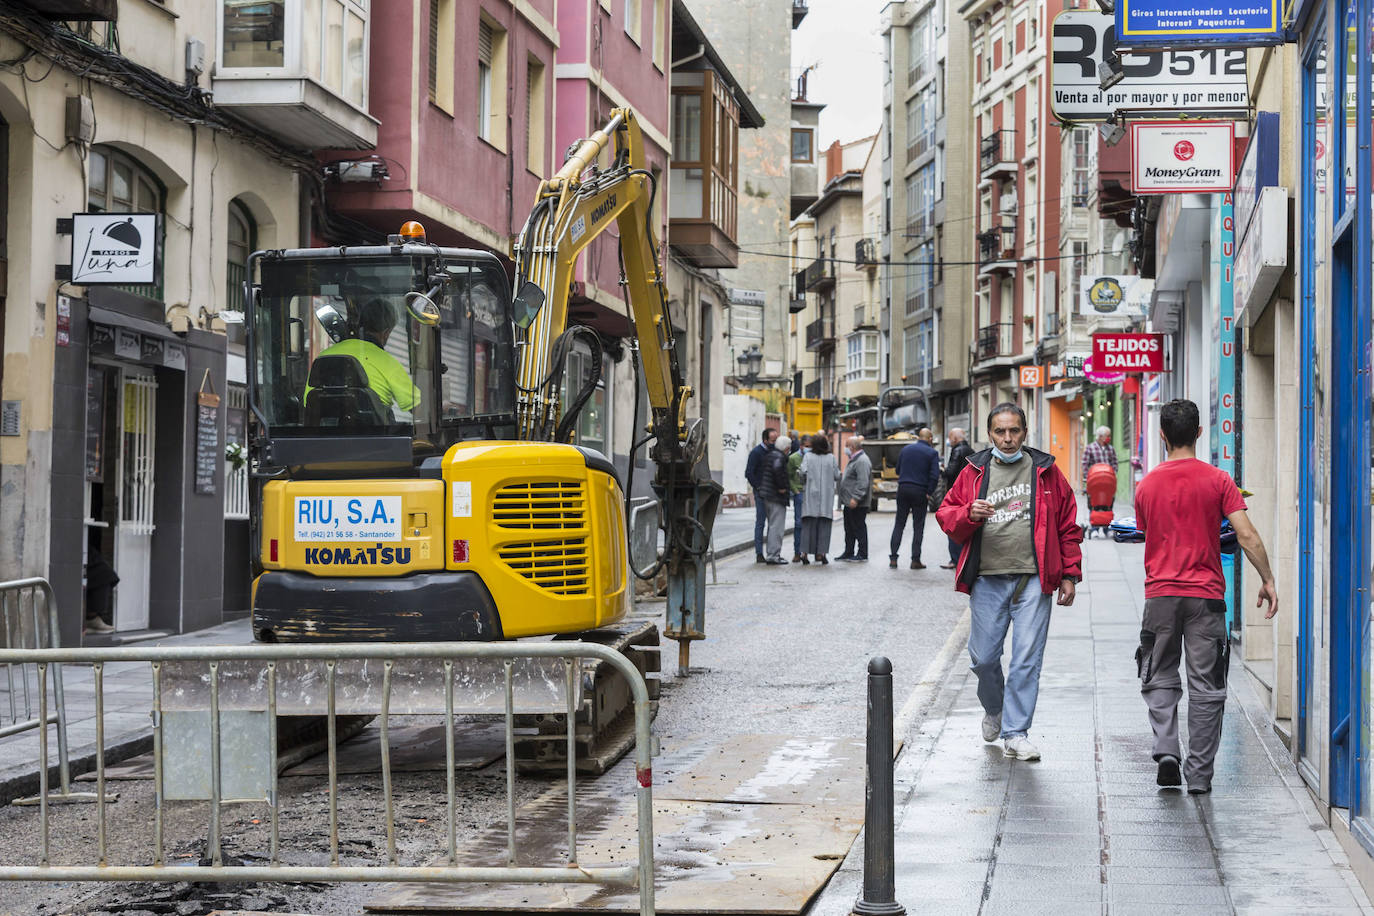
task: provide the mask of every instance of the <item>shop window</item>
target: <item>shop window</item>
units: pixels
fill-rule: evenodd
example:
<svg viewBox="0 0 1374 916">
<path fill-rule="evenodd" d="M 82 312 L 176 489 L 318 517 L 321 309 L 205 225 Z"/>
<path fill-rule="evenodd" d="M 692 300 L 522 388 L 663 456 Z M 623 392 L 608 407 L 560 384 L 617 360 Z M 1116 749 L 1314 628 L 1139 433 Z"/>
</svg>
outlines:
<svg viewBox="0 0 1374 916">
<path fill-rule="evenodd" d="M 153 174 L 128 154 L 110 147 L 96 146 L 91 149 L 88 159 L 88 193 L 87 208 L 89 212 L 139 212 L 164 213 L 164 193 L 161 184 Z M 155 254 L 155 281 L 151 284 L 130 285 L 118 287 L 129 292 L 159 300 L 163 298 L 163 259 L 165 228 L 160 219 Z"/>
</svg>

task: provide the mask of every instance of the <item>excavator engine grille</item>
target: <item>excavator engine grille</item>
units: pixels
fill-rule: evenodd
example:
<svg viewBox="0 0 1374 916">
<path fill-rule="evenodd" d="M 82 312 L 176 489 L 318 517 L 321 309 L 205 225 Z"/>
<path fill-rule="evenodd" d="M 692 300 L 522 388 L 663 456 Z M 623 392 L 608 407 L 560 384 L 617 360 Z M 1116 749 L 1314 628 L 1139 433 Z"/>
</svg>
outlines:
<svg viewBox="0 0 1374 916">
<path fill-rule="evenodd" d="M 588 595 L 590 580 L 587 537 L 571 538 L 507 544 L 498 549 L 498 555 L 509 568 L 541 588 L 558 595 Z"/>
<path fill-rule="evenodd" d="M 586 522 L 586 496 L 582 481 L 534 481 L 504 486 L 494 495 L 491 518 L 500 528 L 538 531 L 565 531 L 585 528 Z"/>
</svg>

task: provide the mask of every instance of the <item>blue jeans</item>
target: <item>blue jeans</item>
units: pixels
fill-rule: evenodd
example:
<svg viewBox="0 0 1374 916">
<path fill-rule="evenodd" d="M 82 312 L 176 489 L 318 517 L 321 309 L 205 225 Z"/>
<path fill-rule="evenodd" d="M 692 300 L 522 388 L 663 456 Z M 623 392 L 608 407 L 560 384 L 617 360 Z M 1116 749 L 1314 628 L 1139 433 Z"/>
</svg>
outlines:
<svg viewBox="0 0 1374 916">
<path fill-rule="evenodd" d="M 795 493 L 792 498 L 794 523 L 794 556 L 801 555 L 802 523 L 802 518 L 804 495 L 803 493 Z"/>
<path fill-rule="evenodd" d="M 766 554 L 764 548 L 765 542 L 765 528 L 767 516 L 767 510 L 765 501 L 756 489 L 753 494 L 754 506 L 756 511 L 754 531 L 754 542 L 756 557 L 762 557 Z"/>
<path fill-rule="evenodd" d="M 1014 601 L 1013 596 L 1022 577 L 1018 575 L 990 575 L 977 578 L 970 593 L 971 627 L 968 646 L 972 670 L 978 678 L 977 695 L 986 713 L 993 715 L 1002 714 L 1001 738 L 1025 736 L 1031 725 L 1038 695 L 1038 685 L 1051 614 L 1051 595 L 1042 594 L 1038 577 L 1032 574 Z M 1005 679 L 1002 668 L 1002 654 L 1009 627 L 1012 631 L 1011 657 Z"/>
</svg>

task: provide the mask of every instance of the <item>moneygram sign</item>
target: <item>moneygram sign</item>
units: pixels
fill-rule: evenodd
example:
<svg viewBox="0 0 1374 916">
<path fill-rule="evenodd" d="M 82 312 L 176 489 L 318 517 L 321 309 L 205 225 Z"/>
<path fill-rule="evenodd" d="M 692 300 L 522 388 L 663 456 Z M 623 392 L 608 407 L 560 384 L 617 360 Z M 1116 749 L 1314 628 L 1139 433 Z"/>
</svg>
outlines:
<svg viewBox="0 0 1374 916">
<path fill-rule="evenodd" d="M 1093 334 L 1093 370 L 1097 373 L 1165 373 L 1163 334 L 1145 333 L 1122 333 L 1118 334 Z"/>
<path fill-rule="evenodd" d="M 1207 47 L 1246 47 L 1277 44 L 1284 42 L 1281 0 L 1250 0 L 1250 4 L 1194 2 L 1190 0 L 1119 0 L 1116 4 L 1116 31 L 1121 47 L 1167 49 Z"/>
<path fill-rule="evenodd" d="M 1101 90 L 1098 66 L 1116 46 L 1116 29 L 1111 16 L 1094 11 L 1068 9 L 1054 19 L 1052 38 L 1052 109 L 1060 120 L 1071 122 L 1103 121 L 1120 109 L 1132 118 L 1169 117 L 1184 112 L 1248 111 L 1249 101 L 1245 50 L 1236 49 L 1211 49 L 1203 51 L 1172 51 L 1141 54 L 1121 53 L 1123 80 L 1109 90 Z"/>
<path fill-rule="evenodd" d="M 1175 122 L 1131 123 L 1132 191 L 1135 195 L 1178 193 L 1208 193 L 1230 191 L 1235 174 L 1234 122 Z"/>
</svg>

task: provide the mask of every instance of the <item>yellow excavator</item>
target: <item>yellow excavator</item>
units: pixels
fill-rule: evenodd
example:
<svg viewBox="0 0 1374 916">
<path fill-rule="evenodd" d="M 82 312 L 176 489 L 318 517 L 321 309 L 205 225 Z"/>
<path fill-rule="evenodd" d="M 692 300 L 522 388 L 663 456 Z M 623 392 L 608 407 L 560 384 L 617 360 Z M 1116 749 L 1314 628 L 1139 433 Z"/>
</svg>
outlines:
<svg viewBox="0 0 1374 916">
<path fill-rule="evenodd" d="M 252 627 L 258 641 L 443 641 L 579 636 L 612 643 L 651 670 L 656 627 L 625 627 L 634 574 L 666 574 L 669 598 L 665 634 L 680 641 L 683 665 L 690 640 L 704 638 L 704 562 L 721 491 L 704 467 L 705 438 L 699 422 L 688 422 L 683 411 L 691 393 L 676 362 L 665 288 L 652 226 L 653 176 L 645 167 L 638 124 L 630 110 L 619 110 L 543 184 L 517 244 L 515 296 L 501 262 L 488 252 L 433 246 L 413 221 L 382 246 L 261 251 L 251 255 L 246 322 L 254 495 L 251 525 L 258 551 L 252 595 Z M 652 416 L 644 438 L 657 469 L 653 487 L 661 505 L 662 552 L 648 572 L 632 570 L 627 556 L 626 493 L 608 456 L 569 443 L 580 410 L 597 384 L 602 344 L 591 329 L 568 325 L 568 297 L 576 258 L 592 240 L 614 222 L 619 229 L 627 304 Z M 613 759 L 625 745 L 622 710 L 628 695 L 588 670 L 578 752 Z M 593 358 L 592 378 L 564 380 L 568 353 L 579 338 L 588 342 Z M 618 750 L 601 747 L 612 729 L 620 733 Z M 604 150 L 612 155 L 609 168 L 595 167 Z"/>
</svg>

